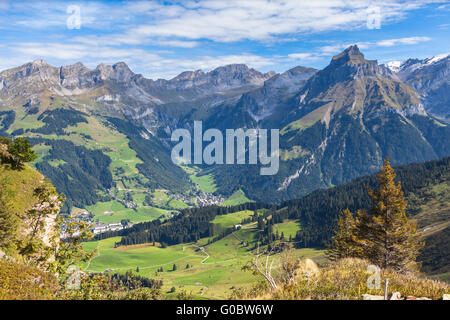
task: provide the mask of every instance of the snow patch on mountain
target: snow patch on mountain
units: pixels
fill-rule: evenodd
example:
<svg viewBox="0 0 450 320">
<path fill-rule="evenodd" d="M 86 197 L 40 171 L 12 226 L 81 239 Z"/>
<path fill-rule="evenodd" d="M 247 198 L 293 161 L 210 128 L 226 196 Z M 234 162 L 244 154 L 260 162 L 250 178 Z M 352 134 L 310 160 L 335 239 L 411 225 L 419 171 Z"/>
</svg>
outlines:
<svg viewBox="0 0 450 320">
<path fill-rule="evenodd" d="M 428 64 L 430 64 L 438 62 L 450 56 L 450 53 L 446 53 L 446 54 L 439 55 L 431 58 L 429 59 L 425 59 L 425 63 Z"/>
<path fill-rule="evenodd" d="M 388 63 L 387 62 L 386 67 L 389 69 L 393 72 L 396 73 L 401 70 L 402 61 L 392 61 Z"/>
<path fill-rule="evenodd" d="M 447 54 L 443 54 L 435 56 L 431 58 L 427 58 L 422 60 L 416 59 L 409 59 L 402 63 L 398 72 L 405 73 L 409 73 L 409 74 L 419 69 L 430 66 L 434 64 L 436 64 L 450 57 L 450 53 L 445 53 Z"/>
<path fill-rule="evenodd" d="M 120 95 L 118 94 L 114 94 L 110 95 L 104 95 L 96 99 L 96 102 L 119 102 L 120 100 Z"/>
</svg>

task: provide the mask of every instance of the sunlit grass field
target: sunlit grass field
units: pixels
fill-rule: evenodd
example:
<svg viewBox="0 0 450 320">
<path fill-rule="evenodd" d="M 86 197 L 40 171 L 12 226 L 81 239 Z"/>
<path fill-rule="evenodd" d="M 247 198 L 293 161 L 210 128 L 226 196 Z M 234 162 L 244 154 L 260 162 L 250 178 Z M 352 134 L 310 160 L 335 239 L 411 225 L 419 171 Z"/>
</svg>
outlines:
<svg viewBox="0 0 450 320">
<path fill-rule="evenodd" d="M 131 208 L 126 208 L 122 203 L 112 200 L 114 201 L 103 202 L 99 202 L 94 205 L 87 206 L 87 210 L 94 214 L 94 221 L 98 221 L 104 223 L 120 222 L 123 219 L 129 219 L 133 223 L 153 220 L 158 218 L 163 215 L 166 215 L 170 213 L 170 211 L 158 208 L 147 206 L 143 206 L 139 207 L 135 210 Z"/>
<path fill-rule="evenodd" d="M 281 236 L 282 232 L 287 240 L 290 236 L 295 237 L 298 230 L 300 230 L 300 225 L 294 220 L 285 220 L 284 222 L 277 224 L 274 225 L 274 232 L 278 231 L 279 235 Z"/>
<path fill-rule="evenodd" d="M 198 176 L 197 174 L 194 174 L 190 175 L 190 178 L 193 183 L 197 184 L 200 191 L 212 193 L 216 191 L 217 189 L 216 185 L 215 184 L 214 177 L 211 175 L 206 175 Z"/>
<path fill-rule="evenodd" d="M 213 221 L 211 222 L 221 227 L 222 228 L 227 228 L 232 227 L 236 225 L 241 224 L 242 220 L 250 218 L 254 213 L 250 210 L 243 210 L 245 211 L 241 211 L 224 215 L 217 215 Z"/>
<path fill-rule="evenodd" d="M 251 223 L 218 241 L 207 244 L 207 239 L 201 239 L 196 243 L 182 244 L 161 248 L 158 243 L 127 246 L 114 248 L 114 244 L 119 241 L 120 237 L 111 238 L 99 241 L 85 243 L 85 249 L 91 251 L 97 248 L 99 253 L 87 264 L 86 271 L 95 272 L 102 272 L 108 270 L 114 272 L 124 273 L 130 270 L 136 274 L 154 279 L 161 279 L 163 283 L 163 291 L 167 292 L 174 286 L 177 293 L 183 290 L 194 295 L 196 299 L 204 298 L 211 299 L 227 299 L 234 289 L 247 288 L 261 278 L 241 269 L 260 252 L 255 245 L 258 232 L 255 223 Z M 324 260 L 323 251 L 309 248 L 294 250 L 294 256 L 312 258 L 319 262 Z M 270 257 L 276 261 L 279 257 L 279 253 Z M 233 218 L 229 218 L 225 225 L 233 223 Z M 238 214 L 243 216 L 249 213 L 244 211 Z M 177 270 L 172 270 L 175 263 Z M 164 272 L 157 272 L 162 267 Z"/>
<path fill-rule="evenodd" d="M 249 202 L 253 202 L 251 200 L 246 197 L 245 193 L 241 190 L 237 190 L 225 201 L 220 205 L 225 206 L 232 206 L 241 204 Z"/>
</svg>

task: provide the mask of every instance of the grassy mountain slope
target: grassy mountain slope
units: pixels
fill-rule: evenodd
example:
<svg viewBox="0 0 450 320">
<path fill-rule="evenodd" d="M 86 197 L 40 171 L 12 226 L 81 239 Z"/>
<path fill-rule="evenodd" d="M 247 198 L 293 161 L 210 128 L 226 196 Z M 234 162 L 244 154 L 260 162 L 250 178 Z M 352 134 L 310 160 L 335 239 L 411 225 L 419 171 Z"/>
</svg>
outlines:
<svg viewBox="0 0 450 320">
<path fill-rule="evenodd" d="M 0 300 L 47 300 L 56 299 L 60 288 L 58 279 L 51 274 L 29 266 L 18 264 L 19 263 L 5 261 L 0 259 Z"/>
<path fill-rule="evenodd" d="M 25 165 L 23 170 L 12 170 L 10 166 L 6 164 L 0 164 L 0 186 L 2 187 L 1 194 L 5 197 L 5 201 L 11 203 L 14 215 L 24 216 L 25 212 L 30 209 L 37 200 L 33 191 L 44 183 L 44 176 L 34 169 Z"/>
<path fill-rule="evenodd" d="M 8 124 L 5 134 L 26 137 L 32 142 L 39 157 L 34 165 L 52 181 L 59 192 L 64 193 L 68 200 L 65 205 L 65 212 L 73 207 L 86 208 L 102 201 L 128 200 L 130 193 L 133 200 L 143 211 L 136 214 L 147 220 L 145 211 L 152 208 L 145 208 L 142 200 L 149 190 L 162 187 L 181 193 L 189 187 L 189 181 L 183 171 L 171 162 L 166 149 L 157 141 L 152 142 L 140 136 L 140 132 L 131 125 L 124 122 L 117 122 L 124 134 L 112 122 L 120 119 L 110 121 L 95 114 L 79 111 L 81 105 L 62 106 L 59 102 L 51 101 L 45 111 L 34 114 L 24 114 L 22 120 L 13 115 L 12 125 Z M 23 124 L 24 119 L 35 125 L 28 127 Z M 10 113 L 17 116 L 21 112 L 21 108 Z M 11 121 L 3 117 L 3 122 Z"/>
<path fill-rule="evenodd" d="M 50 182 L 39 172 L 25 164 L 18 168 L 12 165 L 2 157 L 0 160 L 0 251 L 18 262 L 23 262 L 26 256 L 27 261 L 33 261 L 35 256 L 43 255 L 52 243 L 53 236 L 59 234 L 54 228 L 57 213 L 60 207 L 58 196 Z M 0 143 L 0 147 L 6 146 Z"/>
</svg>

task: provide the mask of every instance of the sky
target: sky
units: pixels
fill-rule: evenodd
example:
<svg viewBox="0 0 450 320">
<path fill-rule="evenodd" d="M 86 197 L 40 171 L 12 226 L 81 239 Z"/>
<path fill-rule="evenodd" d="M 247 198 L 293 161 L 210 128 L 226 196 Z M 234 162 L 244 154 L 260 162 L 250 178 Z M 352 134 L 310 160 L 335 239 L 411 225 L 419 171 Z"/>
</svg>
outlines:
<svg viewBox="0 0 450 320">
<path fill-rule="evenodd" d="M 93 69 L 100 63 L 113 64 L 120 61 L 126 62 L 133 71 L 152 79 L 169 79 L 186 70 L 211 70 L 219 66 L 234 63 L 243 63 L 262 72 L 273 71 L 282 72 L 299 65 L 320 68 L 325 67 L 333 56 L 352 44 L 357 44 L 367 59 L 376 60 L 380 63 L 405 60 L 409 58 L 426 58 L 450 52 L 450 1 L 430 1 L 300 0 L 255 0 L 117 1 L 12 1 L 0 0 L 0 70 L 15 67 L 40 58 L 55 66 L 68 65 L 80 62 Z"/>
</svg>

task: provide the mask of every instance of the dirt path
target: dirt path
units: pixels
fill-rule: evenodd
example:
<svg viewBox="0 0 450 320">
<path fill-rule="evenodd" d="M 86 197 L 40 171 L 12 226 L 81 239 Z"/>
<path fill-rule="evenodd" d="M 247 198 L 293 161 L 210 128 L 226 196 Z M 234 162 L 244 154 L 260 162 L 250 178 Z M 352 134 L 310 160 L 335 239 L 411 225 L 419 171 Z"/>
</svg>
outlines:
<svg viewBox="0 0 450 320">
<path fill-rule="evenodd" d="M 188 246 L 183 246 L 182 250 L 184 253 L 184 249 L 188 247 L 194 247 L 198 249 L 207 256 L 201 261 L 201 264 L 204 264 L 207 259 L 210 258 L 210 255 L 208 254 L 204 248 L 205 247 L 200 247 L 196 245 L 190 245 Z"/>
<path fill-rule="evenodd" d="M 98 242 L 98 244 L 96 248 L 97 252 L 97 255 L 93 257 L 89 260 L 88 264 L 85 268 L 85 269 L 87 272 L 92 261 L 96 258 L 100 256 L 100 242 Z"/>
</svg>

